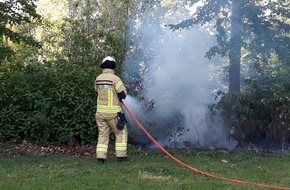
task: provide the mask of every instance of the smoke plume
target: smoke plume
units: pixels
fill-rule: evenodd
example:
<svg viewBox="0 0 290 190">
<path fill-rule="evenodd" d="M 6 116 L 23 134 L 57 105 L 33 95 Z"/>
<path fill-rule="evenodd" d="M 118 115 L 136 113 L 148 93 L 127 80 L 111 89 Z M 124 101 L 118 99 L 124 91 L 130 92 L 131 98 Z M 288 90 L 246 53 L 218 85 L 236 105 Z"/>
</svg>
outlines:
<svg viewBox="0 0 290 190">
<path fill-rule="evenodd" d="M 164 27 L 166 23 L 174 23 L 178 19 L 176 15 L 184 15 L 184 9 L 181 11 L 177 10 L 175 16 L 171 17 L 166 13 L 155 10 L 154 15 L 149 17 L 145 10 L 145 13 L 137 15 L 129 21 L 131 29 L 130 33 L 131 39 L 131 46 L 126 58 L 124 71 L 125 81 L 130 95 L 126 99 L 125 103 L 132 111 L 144 126 L 162 146 L 173 147 L 212 148 L 233 149 L 237 143 L 230 138 L 223 126 L 222 120 L 218 117 L 214 117 L 209 114 L 208 105 L 215 102 L 215 97 L 214 90 L 218 89 L 219 85 L 214 79 L 216 75 L 218 62 L 213 65 L 204 55 L 214 43 L 214 37 L 205 29 L 198 26 L 194 27 L 189 30 L 173 31 L 166 27 Z M 127 114 L 129 136 L 136 142 L 151 147 L 152 143 L 148 139 L 129 118 Z M 146 11 L 153 11 L 149 9 Z"/>
</svg>

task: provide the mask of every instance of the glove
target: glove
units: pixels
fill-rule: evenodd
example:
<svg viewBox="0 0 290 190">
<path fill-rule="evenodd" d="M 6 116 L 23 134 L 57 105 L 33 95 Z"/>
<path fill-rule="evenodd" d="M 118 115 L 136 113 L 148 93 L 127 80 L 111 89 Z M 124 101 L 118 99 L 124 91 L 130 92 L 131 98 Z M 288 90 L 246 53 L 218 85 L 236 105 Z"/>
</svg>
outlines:
<svg viewBox="0 0 290 190">
<path fill-rule="evenodd" d="M 124 129 L 125 125 L 127 122 L 126 118 L 125 117 L 124 113 L 118 112 L 118 119 L 117 123 L 116 128 L 121 131 L 122 130 Z"/>
</svg>

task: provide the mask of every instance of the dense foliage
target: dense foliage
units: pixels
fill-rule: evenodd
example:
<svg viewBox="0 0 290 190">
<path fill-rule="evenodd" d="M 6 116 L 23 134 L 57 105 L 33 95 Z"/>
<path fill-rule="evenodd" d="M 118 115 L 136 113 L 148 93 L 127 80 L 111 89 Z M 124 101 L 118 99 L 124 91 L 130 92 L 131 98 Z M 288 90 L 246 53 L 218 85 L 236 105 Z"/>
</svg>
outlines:
<svg viewBox="0 0 290 190">
<path fill-rule="evenodd" d="M 0 14 L 1 18 L 0 31 L 0 51 L 0 95 L 0 141 L 18 141 L 22 139 L 32 140 L 41 143 L 66 143 L 72 141 L 83 143 L 90 143 L 96 140 L 95 105 L 96 101 L 93 83 L 96 76 L 101 72 L 96 65 L 106 55 L 114 55 L 118 61 L 117 73 L 120 72 L 126 49 L 126 27 L 125 23 L 129 14 L 129 9 L 132 5 L 130 0 L 119 1 L 73 0 L 41 0 L 36 5 L 36 0 L 8 0 L 0 3 Z M 43 21 L 35 23 L 34 20 L 39 20 Z"/>
<path fill-rule="evenodd" d="M 222 97 L 218 104 L 212 105 L 214 109 L 220 110 L 223 118 L 226 122 L 228 127 L 231 128 L 234 137 L 239 140 L 244 140 L 248 141 L 253 139 L 266 138 L 279 143 L 290 143 L 290 66 L 283 66 L 279 65 L 279 66 L 265 71 L 260 75 L 244 81 L 243 87 L 241 93 L 237 94 L 221 93 Z"/>
<path fill-rule="evenodd" d="M 77 141 L 81 143 L 91 142 L 95 140 L 96 127 L 94 118 L 95 108 L 95 97 L 93 85 L 95 75 L 97 74 L 95 70 L 85 70 L 77 65 L 67 63 L 63 61 L 59 61 L 55 63 L 43 63 L 45 64 L 34 63 L 26 65 L 19 64 L 11 66 L 8 65 L 0 71 L 6 74 L 1 75 L 0 100 L 0 122 L 1 120 L 0 137 L 0 141 L 28 139 L 43 143 L 53 142 L 64 143 L 71 141 Z"/>
<path fill-rule="evenodd" d="M 162 8 L 162 3 L 171 2 L 166 0 L 137 2 L 132 0 L 112 1 L 100 0 L 46 0 L 39 4 L 40 14 L 36 12 L 36 5 L 34 0 L 7 0 L 0 3 L 0 134 L 0 141 L 28 139 L 42 143 L 66 143 L 72 141 L 76 141 L 80 143 L 88 143 L 96 140 L 96 126 L 94 117 L 95 109 L 95 98 L 93 83 L 95 76 L 101 72 L 95 66 L 95 62 L 99 62 L 106 54 L 114 55 L 118 61 L 117 73 L 120 73 L 126 55 L 133 51 L 143 52 L 138 38 L 140 34 L 130 35 L 128 21 L 129 16 L 133 18 L 132 22 L 140 21 L 142 17 L 155 18 L 158 24 L 160 18 L 156 10 Z M 240 74 L 240 58 L 245 65 L 251 65 L 255 74 L 247 78 L 242 84 L 240 93 L 233 94 L 221 93 L 221 100 L 216 104 L 211 106 L 212 110 L 220 113 L 235 139 L 242 140 L 250 140 L 256 138 L 268 138 L 280 143 L 290 142 L 290 101 L 289 34 L 289 2 L 285 0 L 278 1 L 234 0 L 210 0 L 199 6 L 192 18 L 175 25 L 168 25 L 174 29 L 187 28 L 195 24 L 200 24 L 213 30 L 216 34 L 217 43 L 206 54 L 207 58 L 220 54 L 236 61 L 238 67 L 234 69 L 230 67 L 229 72 L 235 71 Z M 127 87 L 140 86 L 138 76 L 128 76 L 130 81 L 126 81 Z M 233 44 L 237 44 L 232 35 L 235 31 L 241 44 L 236 53 L 232 52 Z M 158 53 L 153 50 L 143 55 L 145 62 L 150 59 L 153 52 Z M 174 12 L 176 4 L 163 10 L 171 12 L 180 20 Z M 202 1 L 191 0 L 186 2 L 186 7 L 193 5 Z M 131 46 L 130 42 L 137 40 L 141 47 Z M 239 89 L 240 79 L 235 76 L 238 82 L 232 84 Z M 137 58 L 133 56 L 135 67 L 139 68 Z M 150 15 L 142 14 L 145 8 L 150 10 Z M 239 54 L 237 59 L 230 58 L 230 54 Z M 277 56 L 278 63 L 273 63 L 272 56 Z M 236 16 L 238 22 L 232 22 L 232 15 Z M 42 23 L 32 22 L 39 19 L 42 15 Z M 233 8 L 241 9 L 239 15 Z M 151 18 L 145 21 L 151 23 Z M 34 62 L 30 60 L 39 60 Z"/>
</svg>

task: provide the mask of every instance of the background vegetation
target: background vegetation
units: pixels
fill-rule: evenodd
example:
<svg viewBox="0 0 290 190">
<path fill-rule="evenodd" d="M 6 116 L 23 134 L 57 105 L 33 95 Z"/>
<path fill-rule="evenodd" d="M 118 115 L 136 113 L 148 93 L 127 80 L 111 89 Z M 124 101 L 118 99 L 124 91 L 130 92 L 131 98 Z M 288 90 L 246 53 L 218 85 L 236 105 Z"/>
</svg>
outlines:
<svg viewBox="0 0 290 190">
<path fill-rule="evenodd" d="M 168 1 L 145 1 L 139 2 L 132 0 L 44 0 L 37 2 L 33 0 L 24 1 L 20 0 L 9 0 L 0 2 L 0 84 L 0 141 L 18 141 L 25 139 L 36 141 L 40 143 L 56 143 L 60 144 L 76 141 L 80 143 L 90 143 L 96 140 L 94 115 L 95 109 L 95 97 L 93 87 L 93 81 L 96 75 L 100 73 L 98 65 L 103 57 L 110 54 L 115 56 L 118 61 L 118 68 L 117 73 L 121 75 L 121 69 L 127 52 L 135 48 L 130 46 L 129 26 L 126 21 L 140 10 L 162 7 L 166 11 L 173 11 L 178 6 L 185 6 L 189 1 L 175 4 Z M 196 23 L 205 26 L 210 25 L 216 34 L 217 44 L 212 47 L 206 55 L 210 58 L 217 54 L 230 58 L 230 64 L 225 70 L 229 76 L 229 92 L 219 92 L 220 101 L 214 105 L 210 105 L 213 114 L 221 114 L 228 128 L 233 130 L 233 137 L 240 141 L 248 141 L 255 138 L 266 138 L 283 144 L 290 142 L 290 90 L 289 61 L 290 33 L 289 2 L 285 0 L 276 1 L 234 0 L 227 0 L 219 1 L 211 0 L 199 7 L 193 19 L 186 20 L 180 23 L 169 25 L 172 29 L 180 29 L 189 28 Z M 239 76 L 242 70 L 241 63 L 247 64 L 249 69 L 241 81 Z M 188 5 L 193 5 L 199 1 L 190 1 Z M 235 12 L 239 7 L 241 12 Z"/>
<path fill-rule="evenodd" d="M 289 81 L 290 77 L 289 71 L 290 67 L 287 65 L 282 65 L 278 62 L 277 65 L 261 72 L 259 76 L 253 77 L 245 80 L 240 93 L 235 94 L 219 92 L 221 98 L 218 103 L 210 106 L 214 114 L 217 113 L 221 113 L 222 117 L 227 121 L 228 128 L 232 129 L 232 133 L 234 138 L 240 141 L 256 139 L 270 139 L 281 144 L 282 146 L 290 140 L 290 98 L 289 100 L 290 85 Z"/>
<path fill-rule="evenodd" d="M 62 143 L 74 141 L 85 143 L 95 140 L 95 122 L 94 115 L 96 107 L 95 104 L 95 95 L 93 85 L 94 77 L 94 70 L 85 70 L 77 64 L 70 64 L 64 61 L 57 62 L 31 63 L 26 65 L 18 64 L 11 66 L 4 71 L 5 75 L 1 77 L 2 82 L 0 90 L 1 96 L 1 112 L 0 116 L 2 124 L 0 131 L 0 137 L 1 141 L 19 141 L 23 139 L 28 139 L 42 143 L 55 142 Z"/>
</svg>

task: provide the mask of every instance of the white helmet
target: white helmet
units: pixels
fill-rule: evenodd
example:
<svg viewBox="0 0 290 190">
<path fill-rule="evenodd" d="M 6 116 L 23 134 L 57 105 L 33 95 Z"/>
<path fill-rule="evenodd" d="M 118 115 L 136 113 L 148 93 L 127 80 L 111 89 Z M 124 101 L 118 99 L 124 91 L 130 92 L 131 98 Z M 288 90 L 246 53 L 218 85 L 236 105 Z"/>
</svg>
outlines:
<svg viewBox="0 0 290 190">
<path fill-rule="evenodd" d="M 108 56 L 104 58 L 102 62 L 103 63 L 106 61 L 111 61 L 116 63 L 116 59 L 115 61 L 114 57 Z"/>
<path fill-rule="evenodd" d="M 101 65 L 99 66 L 103 69 L 107 68 L 111 69 L 115 69 L 116 67 L 116 61 L 112 56 L 108 56 L 104 58 Z"/>
</svg>

